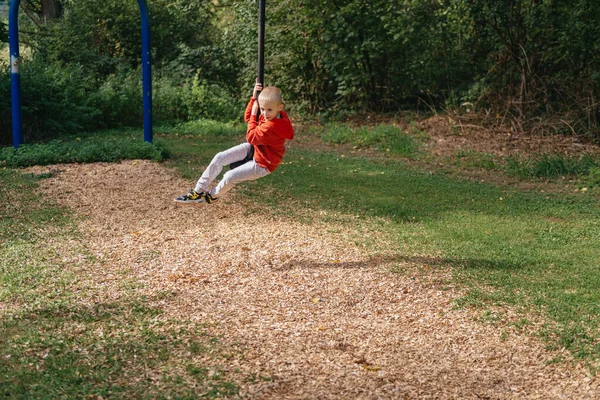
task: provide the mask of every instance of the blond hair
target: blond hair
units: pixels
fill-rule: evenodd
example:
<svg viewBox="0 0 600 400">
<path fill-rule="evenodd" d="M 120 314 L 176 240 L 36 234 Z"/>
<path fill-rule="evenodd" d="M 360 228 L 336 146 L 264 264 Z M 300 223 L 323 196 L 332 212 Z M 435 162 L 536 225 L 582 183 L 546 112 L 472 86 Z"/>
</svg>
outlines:
<svg viewBox="0 0 600 400">
<path fill-rule="evenodd" d="M 258 98 L 260 103 L 272 103 L 274 102 L 278 104 L 283 104 L 282 97 L 280 89 L 274 86 L 266 86 L 260 93 Z"/>
</svg>

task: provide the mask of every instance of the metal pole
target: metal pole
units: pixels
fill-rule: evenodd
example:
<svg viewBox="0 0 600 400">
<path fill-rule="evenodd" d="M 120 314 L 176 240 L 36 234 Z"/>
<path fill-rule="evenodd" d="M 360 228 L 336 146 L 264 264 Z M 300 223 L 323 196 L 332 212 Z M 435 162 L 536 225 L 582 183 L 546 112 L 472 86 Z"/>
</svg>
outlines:
<svg viewBox="0 0 600 400">
<path fill-rule="evenodd" d="M 258 69 L 257 73 L 258 77 L 258 82 L 264 85 L 264 50 L 265 28 L 265 18 L 266 0 L 259 0 L 258 19 Z M 256 118 L 258 122 L 260 115 L 260 109 L 259 107 Z"/>
<path fill-rule="evenodd" d="M 265 29 L 265 18 L 266 0 L 259 0 L 258 23 L 258 79 L 260 83 L 264 85 L 264 51 Z"/>
<path fill-rule="evenodd" d="M 18 33 L 18 9 L 20 4 L 20 0 L 11 0 L 9 10 L 9 41 L 11 73 L 11 85 L 13 141 L 13 145 L 16 149 L 23 142 L 22 135 L 22 121 L 21 106 L 20 73 L 19 34 Z M 142 62 L 143 84 L 144 124 L 144 141 L 148 142 L 152 142 L 152 87 L 151 64 L 150 27 L 146 0 L 138 0 L 141 14 L 142 24 Z"/>
<path fill-rule="evenodd" d="M 144 141 L 151 143 L 152 141 L 152 87 L 151 62 L 150 29 L 150 25 L 146 0 L 138 0 L 141 15 L 142 25 L 142 66 L 143 88 L 144 125 Z"/>
<path fill-rule="evenodd" d="M 21 0 L 11 0 L 9 8 L 9 47 L 10 55 L 11 77 L 11 98 L 13 138 L 13 147 L 18 148 L 23 141 L 22 134 L 21 96 L 20 83 L 20 60 L 19 47 L 18 24 L 18 11 Z"/>
</svg>

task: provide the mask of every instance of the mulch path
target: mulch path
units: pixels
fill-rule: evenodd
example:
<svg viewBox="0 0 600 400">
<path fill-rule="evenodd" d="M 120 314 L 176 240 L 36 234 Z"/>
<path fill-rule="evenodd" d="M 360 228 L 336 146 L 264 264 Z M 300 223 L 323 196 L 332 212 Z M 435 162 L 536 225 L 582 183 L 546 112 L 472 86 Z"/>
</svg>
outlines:
<svg viewBox="0 0 600 400">
<path fill-rule="evenodd" d="M 418 128 L 426 131 L 430 139 L 428 146 L 429 150 L 437 156 L 448 157 L 455 155 L 457 151 L 474 151 L 501 157 L 514 156 L 527 156 L 547 154 L 558 154 L 566 156 L 578 156 L 585 154 L 596 156 L 600 156 L 600 148 L 597 144 L 576 135 L 540 134 L 535 134 L 525 131 L 502 128 L 492 128 L 484 126 L 481 116 L 463 116 L 443 114 L 439 114 L 419 121 Z"/>
<path fill-rule="evenodd" d="M 71 208 L 77 214 L 85 217 L 80 224 L 89 250 L 104 263 L 98 276 L 117 276 L 127 273 L 140 281 L 143 294 L 173 293 L 159 302 L 168 318 L 201 322 L 234 353 L 225 366 L 248 399 L 600 399 L 600 381 L 590 376 L 583 365 L 576 363 L 547 364 L 559 353 L 550 353 L 533 337 L 505 326 L 498 328 L 478 321 L 479 311 L 456 308 L 454 301 L 461 293 L 438 282 L 441 272 L 419 275 L 390 273 L 390 267 L 402 268 L 402 262 L 392 257 L 374 257 L 352 240 L 360 231 L 318 222 L 308 225 L 289 217 L 247 212 L 243 199 L 233 192 L 217 204 L 198 206 L 177 205 L 172 199 L 186 191 L 193 182 L 182 180 L 174 171 L 148 161 L 131 161 L 113 164 L 64 165 L 32 168 L 32 172 L 57 171 L 55 176 L 42 182 L 44 194 Z M 250 375 L 263 378 L 248 381 Z"/>
</svg>

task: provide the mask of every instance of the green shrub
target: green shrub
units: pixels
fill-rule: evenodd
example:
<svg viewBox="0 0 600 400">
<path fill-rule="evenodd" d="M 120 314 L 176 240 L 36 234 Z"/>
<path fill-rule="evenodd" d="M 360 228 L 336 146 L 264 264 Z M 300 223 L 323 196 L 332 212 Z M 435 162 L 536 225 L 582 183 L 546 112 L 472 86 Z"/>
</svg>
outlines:
<svg viewBox="0 0 600 400">
<path fill-rule="evenodd" d="M 158 128 L 159 133 L 173 135 L 195 135 L 209 137 L 243 136 L 246 131 L 246 124 L 239 122 L 222 122 L 211 120 L 196 120 L 182 123 L 172 126 L 166 126 Z"/>
<path fill-rule="evenodd" d="M 1 60 L 0 61 L 0 146 L 9 145 L 12 141 L 12 131 L 11 102 L 10 75 L 8 65 Z M 0 43 L 0 50 L 2 46 Z"/>
<path fill-rule="evenodd" d="M 511 157 L 507 158 L 506 169 L 507 173 L 524 179 L 531 178 L 554 178 L 564 176 L 576 176 L 587 175 L 593 168 L 598 166 L 599 161 L 586 154 L 579 157 L 571 157 L 555 154 L 543 154 L 537 157 L 526 159 L 522 157 Z"/>
<path fill-rule="evenodd" d="M 178 81 L 169 76 L 161 75 L 156 80 L 153 104 L 155 121 L 159 123 L 168 123 L 183 122 L 202 119 L 209 119 L 219 121 L 232 121 L 240 119 L 243 114 L 246 99 L 235 98 L 227 89 L 217 84 L 209 84 L 197 74 L 194 78 Z"/>
<path fill-rule="evenodd" d="M 56 139 L 65 135 L 86 131 L 91 132 L 111 128 L 143 125 L 143 104 L 141 74 L 140 70 L 124 70 L 108 76 L 102 81 L 88 79 L 80 68 L 53 65 L 43 66 L 39 63 L 33 62 L 24 67 L 22 82 L 22 103 L 23 135 L 25 143 L 34 143 Z M 170 78 L 164 78 L 159 70 L 157 81 L 153 83 L 153 124 L 171 124 L 201 119 L 210 119 L 222 121 L 232 121 L 241 120 L 245 105 L 245 99 L 235 98 L 223 88 L 217 85 L 210 85 L 198 78 L 189 79 L 179 83 Z M 12 133 L 10 99 L 10 78 L 8 73 L 0 71 L 0 145 L 10 145 L 12 141 Z"/>
<path fill-rule="evenodd" d="M 55 64 L 45 64 L 41 62 L 24 60 L 21 69 L 21 93 L 23 129 L 23 137 L 26 142 L 33 142 L 54 137 L 61 132 L 73 132 L 94 127 L 101 113 L 91 102 L 88 94 L 95 84 L 78 66 Z M 4 102 L 11 98 L 10 91 L 10 73 L 3 69 L 0 73 L 0 97 L 4 99 L 0 111 L 1 120 L 8 122 L 8 116 L 10 112 L 9 104 Z M 3 121 L 0 125 L 2 137 L 11 137 L 11 126 Z"/>
<path fill-rule="evenodd" d="M 22 145 L 17 149 L 7 147 L 0 149 L 0 165 L 7 166 L 13 168 L 64 163 L 116 162 L 125 159 L 148 159 L 158 161 L 170 157 L 170 152 L 163 142 L 159 141 L 152 143 L 143 142 L 139 140 L 125 139 L 121 138 L 117 140 L 93 141 L 78 141 L 64 142 L 55 140 L 45 144 L 28 144 Z"/>
<path fill-rule="evenodd" d="M 585 180 L 587 186 L 591 188 L 594 187 L 599 187 L 600 185 L 600 167 L 596 166 L 591 168 L 590 169 L 587 176 Z"/>
<path fill-rule="evenodd" d="M 99 114 L 95 126 L 89 127 L 87 130 L 91 131 L 122 126 L 141 126 L 143 123 L 143 104 L 142 81 L 142 73 L 139 68 L 138 70 L 128 70 L 107 76 L 100 85 L 97 91 L 90 93 L 91 101 L 98 110 Z"/>
</svg>

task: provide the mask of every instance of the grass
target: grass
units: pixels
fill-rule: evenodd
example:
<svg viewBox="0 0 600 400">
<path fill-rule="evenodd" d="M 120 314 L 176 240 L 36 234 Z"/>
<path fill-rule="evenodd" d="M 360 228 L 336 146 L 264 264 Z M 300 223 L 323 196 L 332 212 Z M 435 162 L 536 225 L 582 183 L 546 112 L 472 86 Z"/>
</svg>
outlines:
<svg viewBox="0 0 600 400">
<path fill-rule="evenodd" d="M 436 268 L 452 268 L 455 284 L 467 289 L 465 296 L 458 301 L 458 306 L 488 308 L 509 306 L 522 313 L 522 318 L 510 324 L 519 329 L 530 329 L 530 318 L 542 318 L 546 323 L 535 332 L 546 341 L 549 348 L 566 348 L 578 359 L 584 360 L 593 368 L 600 364 L 600 292 L 596 289 L 600 283 L 600 223 L 597 218 L 600 211 L 600 201 L 589 192 L 565 194 L 549 194 L 536 191 L 525 192 L 449 177 L 443 171 L 425 172 L 390 157 L 356 157 L 336 151 L 318 151 L 300 150 L 292 147 L 280 168 L 267 178 L 239 186 L 238 192 L 254 198 L 262 198 L 273 212 L 311 222 L 309 215 L 323 215 L 318 212 L 308 214 L 302 210 L 327 210 L 327 217 L 331 222 L 365 225 L 365 232 L 383 232 L 391 240 L 380 243 L 367 235 L 355 240 L 370 247 L 373 252 L 393 250 L 399 262 L 431 267 L 427 272 L 433 274 Z M 349 132 L 337 126 L 321 135 L 333 143 L 356 143 Z M 498 165 L 492 156 L 465 154 L 478 169 L 498 170 Z M 197 158 L 208 161 L 207 148 L 198 148 Z M 169 162 L 183 169 L 181 161 L 175 158 Z M 560 164 L 549 158 L 545 162 Z M 197 168 L 194 180 L 201 169 Z M 384 248 L 391 241 L 391 248 Z"/>
<path fill-rule="evenodd" d="M 231 123 L 206 120 L 199 120 L 182 123 L 175 126 L 170 126 L 158 127 L 157 131 L 160 135 L 179 136 L 184 136 L 191 135 L 195 137 L 208 137 L 212 138 L 217 137 L 228 137 L 235 136 L 244 137 L 246 126 L 245 124 L 230 122 Z"/>
<path fill-rule="evenodd" d="M 454 154 L 453 161 L 459 168 L 473 169 L 479 169 L 488 171 L 501 170 L 501 160 L 497 157 L 490 154 L 467 150 L 459 150 Z"/>
<path fill-rule="evenodd" d="M 600 161 L 586 154 L 576 157 L 568 157 L 558 154 L 544 154 L 531 158 L 519 157 L 508 157 L 506 161 L 506 172 L 511 175 L 519 177 L 523 179 L 538 178 L 555 178 L 565 176 L 584 176 L 592 174 L 600 168 Z"/>
<path fill-rule="evenodd" d="M 67 210 L 38 197 L 36 191 L 39 181 L 49 176 L 38 176 L 4 168 L 0 173 L 0 396 L 13 399 L 98 398 L 162 399 L 173 398 L 185 399 L 237 397 L 239 390 L 227 377 L 224 371 L 228 356 L 215 337 L 210 336 L 203 325 L 172 320 L 159 306 L 159 301 L 175 294 L 162 292 L 154 299 L 136 292 L 137 283 L 123 275 L 111 290 L 118 295 L 116 300 L 108 300 L 106 283 L 97 282 L 88 276 L 90 269 L 102 269 L 102 263 L 89 253 L 74 221 Z"/>
<path fill-rule="evenodd" d="M 387 124 L 381 124 L 373 126 L 361 127 L 353 127 L 346 124 L 336 123 L 329 123 L 322 127 L 317 127 L 315 130 L 319 133 L 321 138 L 325 143 L 336 144 L 350 144 L 358 148 L 376 148 L 380 150 L 394 155 L 412 158 L 417 154 L 420 146 L 420 139 L 423 134 L 417 130 L 416 125 L 411 125 L 409 130 L 410 134 L 405 132 L 398 126 Z"/>
<path fill-rule="evenodd" d="M 170 127 L 160 128 L 158 132 L 158 136 L 167 143 L 171 151 L 169 163 L 177 165 L 183 177 L 194 181 L 198 179 L 200 166 L 208 164 L 216 153 L 244 141 L 246 128 L 242 125 L 229 123 L 220 123 L 209 121 L 188 122 L 175 127 Z"/>
<path fill-rule="evenodd" d="M 343 146 L 333 150 L 308 150 L 292 146 L 281 165 L 270 177 L 238 186 L 236 193 L 263 200 L 248 212 L 274 212 L 311 223 L 314 217 L 364 232 L 352 240 L 376 253 L 393 254 L 398 263 L 391 273 L 435 275 L 437 270 L 452 271 L 454 284 L 465 289 L 465 293 L 456 306 L 481 308 L 481 320 L 499 327 L 505 340 L 511 331 L 507 326 L 539 335 L 550 348 L 564 348 L 595 370 L 600 360 L 600 223 L 597 218 L 600 203 L 593 189 L 566 194 L 523 191 L 460 179 L 439 170 L 424 171 L 388 154 L 411 159 L 420 158 L 422 133 L 412 130 L 403 133 L 394 127 L 355 129 L 328 125 L 312 132 L 333 143 L 380 149 L 380 155 L 366 157 L 347 153 Z M 124 288 L 123 300 L 92 305 L 73 295 L 71 288 L 78 283 L 77 264 L 57 261 L 56 248 L 37 246 L 51 236 L 79 239 L 81 263 L 98 263 L 87 252 L 66 211 L 49 203 L 42 206 L 19 193 L 31 191 L 42 176 L 33 177 L 8 169 L 2 170 L 0 235 L 2 256 L 0 304 L 10 305 L 0 328 L 1 369 L 0 390 L 24 398 L 34 393 L 38 381 L 55 390 L 50 397 L 97 395 L 123 397 L 192 397 L 186 389 L 192 381 L 202 388 L 201 394 L 207 398 L 237 391 L 224 374 L 209 374 L 193 355 L 195 351 L 221 351 L 201 327 L 169 322 L 152 300 L 141 298 L 133 290 Z M 172 155 L 165 163 L 176 168 L 193 183 L 215 153 L 243 140 L 243 129 L 236 125 L 188 124 L 156 132 Z M 465 152 L 457 157 L 464 168 L 480 168 L 501 173 L 503 162 L 491 156 Z M 589 183 L 598 181 L 597 161 L 581 159 L 582 175 Z M 136 381 L 134 377 L 147 376 L 147 371 L 167 371 L 156 381 Z M 520 317 L 510 320 L 497 311 L 509 306 L 517 311 Z M 387 151 L 394 139 L 411 143 L 400 150 Z M 166 322 L 163 327 L 151 324 L 156 315 Z M 117 321 L 126 321 L 131 330 L 119 330 Z M 556 166 L 562 163 L 549 157 L 541 162 Z M 147 367 L 135 363 L 136 357 L 149 360 Z M 521 159 L 519 165 L 535 165 L 536 160 Z M 141 389 L 150 383 L 155 390 L 149 394 Z M 102 328 L 104 337 L 92 334 Z M 78 352 L 66 351 L 75 348 L 86 350 Z M 48 359 L 58 362 L 49 367 Z M 91 287 L 89 295 L 99 289 Z M 332 230 L 333 235 L 346 233 Z M 522 178 L 534 176 L 528 172 Z"/>
</svg>

